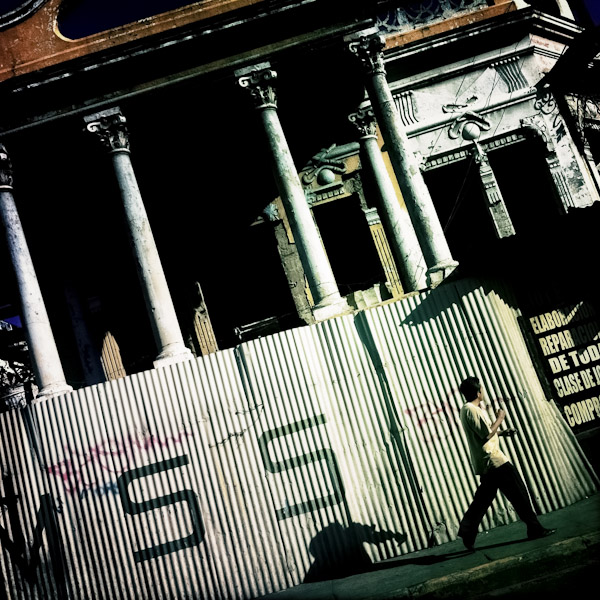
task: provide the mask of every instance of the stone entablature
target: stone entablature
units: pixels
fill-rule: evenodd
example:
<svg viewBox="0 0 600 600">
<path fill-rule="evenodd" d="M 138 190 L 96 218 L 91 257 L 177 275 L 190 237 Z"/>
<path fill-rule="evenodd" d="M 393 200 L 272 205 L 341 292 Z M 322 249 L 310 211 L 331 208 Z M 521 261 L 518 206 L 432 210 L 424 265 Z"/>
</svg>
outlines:
<svg viewBox="0 0 600 600">
<path fill-rule="evenodd" d="M 408 78 L 392 82 L 391 87 L 396 105 L 423 170 L 429 170 L 453 162 L 492 151 L 497 147 L 521 141 L 532 136 L 540 137 L 546 145 L 545 156 L 562 212 L 568 212 L 571 208 L 588 206 L 600 199 L 594 180 L 597 176 L 596 166 L 580 153 L 550 88 L 536 88 L 549 68 L 548 61 L 557 59 L 564 48 L 563 44 L 526 35 L 518 44 L 486 53 Z M 402 53 L 395 53 L 391 61 L 401 60 Z M 480 150 L 474 148 L 474 136 Z M 476 136 L 467 135 L 476 129 Z"/>
</svg>

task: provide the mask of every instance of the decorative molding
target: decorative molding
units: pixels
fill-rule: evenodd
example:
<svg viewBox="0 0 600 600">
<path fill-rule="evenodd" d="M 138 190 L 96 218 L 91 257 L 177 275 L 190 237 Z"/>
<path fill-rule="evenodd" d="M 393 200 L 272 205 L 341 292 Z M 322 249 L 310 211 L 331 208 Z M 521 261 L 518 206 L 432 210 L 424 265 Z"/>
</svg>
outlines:
<svg viewBox="0 0 600 600">
<path fill-rule="evenodd" d="M 254 103 L 256 109 L 277 108 L 277 97 L 275 87 L 273 85 L 277 78 L 277 72 L 267 67 L 256 70 L 252 70 L 248 73 L 238 77 L 238 84 L 243 88 L 248 90 Z"/>
<path fill-rule="evenodd" d="M 263 213 L 265 219 L 270 222 L 277 222 L 281 220 L 276 202 L 271 202 L 264 208 Z"/>
<path fill-rule="evenodd" d="M 479 98 L 477 95 L 473 95 L 466 100 L 466 103 L 458 104 L 446 104 L 442 106 L 442 113 L 456 113 L 462 111 L 479 100 Z"/>
<path fill-rule="evenodd" d="M 465 149 L 435 157 L 426 158 L 422 167 L 421 171 L 429 171 L 469 158 L 472 153 L 467 149 Z M 520 133 L 514 133 L 512 134 L 495 140 L 479 143 L 486 152 L 524 141 L 526 136 Z"/>
<path fill-rule="evenodd" d="M 575 202 L 556 151 L 556 139 L 552 132 L 549 128 L 543 115 L 541 114 L 552 114 L 544 112 L 521 119 L 521 126 L 539 137 L 544 143 L 546 147 L 546 154 L 545 158 L 556 192 L 561 203 L 562 210 L 566 211 L 570 208 L 575 206 Z M 551 106 L 554 101 L 552 99 L 544 102 L 543 106 Z"/>
<path fill-rule="evenodd" d="M 552 137 L 544 119 L 540 114 L 535 114 L 520 120 L 521 127 L 532 132 L 544 141 L 548 153 L 555 152 L 555 145 Z"/>
<path fill-rule="evenodd" d="M 509 93 L 525 88 L 530 86 L 523 73 L 517 57 L 512 57 L 495 62 L 491 65 L 498 73 L 506 85 Z"/>
<path fill-rule="evenodd" d="M 362 107 L 356 112 L 349 115 L 348 118 L 357 128 L 362 138 L 376 138 L 377 130 L 375 115 L 372 107 Z"/>
<path fill-rule="evenodd" d="M 550 90 L 546 87 L 539 90 L 534 104 L 534 108 L 544 115 L 549 115 L 557 110 L 557 104 L 555 99 L 553 95 Z"/>
<path fill-rule="evenodd" d="M 317 185 L 326 185 L 333 182 L 322 178 L 320 182 L 320 176 L 327 171 L 340 174 L 346 173 L 347 169 L 344 160 L 333 158 L 332 154 L 336 148 L 335 143 L 328 148 L 324 148 L 311 158 L 307 165 L 302 171 L 301 179 L 304 186 L 311 185 L 316 179 Z"/>
<path fill-rule="evenodd" d="M 356 171 L 349 179 L 344 182 L 346 192 L 350 195 L 355 194 L 358 196 L 360 205 L 363 211 L 369 208 L 366 197 L 364 192 L 363 183 L 361 178 L 360 171 Z"/>
<path fill-rule="evenodd" d="M 383 50 L 385 46 L 385 38 L 380 35 L 368 35 L 364 36 L 359 36 L 358 39 L 350 41 L 347 48 L 361 61 L 366 71 L 369 75 L 386 73 L 384 63 Z"/>
<path fill-rule="evenodd" d="M 488 131 L 491 127 L 491 122 L 473 111 L 467 111 L 456 118 L 451 125 L 448 134 L 451 139 L 456 139 L 461 136 L 465 141 L 478 140 L 482 131 Z"/>
<path fill-rule="evenodd" d="M 566 212 L 568 209 L 576 206 L 574 199 L 565 176 L 557 154 L 553 152 L 546 157 L 546 161 L 557 193 Z"/>
<path fill-rule="evenodd" d="M 413 92 L 409 90 L 394 94 L 393 95 L 394 100 L 404 126 L 414 125 L 419 122 L 419 118 Z"/>
<path fill-rule="evenodd" d="M 519 133 L 513 133 L 503 137 L 495 140 L 487 141 L 482 145 L 486 152 L 499 148 L 525 141 L 526 137 Z"/>
<path fill-rule="evenodd" d="M 424 162 L 421 168 L 422 171 L 427 171 L 432 170 L 466 159 L 470 156 L 470 152 L 467 150 L 462 150 L 434 158 L 427 158 Z"/>
<path fill-rule="evenodd" d="M 4 145 L 0 142 L 0 189 L 7 189 L 11 190 L 13 186 L 13 172 L 12 163 Z"/>
<path fill-rule="evenodd" d="M 0 8 L 0 31 L 9 27 L 11 27 L 24 20 L 38 10 L 38 9 L 49 0 L 22 0 L 18 6 L 8 10 Z"/>
<path fill-rule="evenodd" d="M 467 12 L 471 12 L 488 6 L 487 0 L 438 0 L 434 2 L 430 0 L 413 0 L 400 7 L 388 10 L 377 17 L 377 25 L 382 31 L 389 32 L 405 31 L 446 19 Z"/>
<path fill-rule="evenodd" d="M 305 195 L 307 202 L 311 207 L 316 204 L 331 200 L 337 197 L 342 196 L 347 194 L 347 190 L 342 182 L 321 188 L 317 190 L 305 190 Z"/>
<path fill-rule="evenodd" d="M 497 235 L 500 239 L 514 235 L 515 231 L 500 189 L 491 166 L 486 152 L 476 140 L 474 140 L 472 153 L 475 161 L 479 167 L 479 175 L 482 190 L 487 200 L 487 204 Z"/>
<path fill-rule="evenodd" d="M 118 107 L 83 117 L 88 132 L 96 134 L 103 146 L 111 152 L 129 152 L 129 134 L 125 117 Z"/>
<path fill-rule="evenodd" d="M 365 215 L 367 222 L 370 227 L 376 225 L 381 224 L 381 219 L 378 212 L 377 208 L 373 207 L 374 208 L 362 208 Z"/>
</svg>

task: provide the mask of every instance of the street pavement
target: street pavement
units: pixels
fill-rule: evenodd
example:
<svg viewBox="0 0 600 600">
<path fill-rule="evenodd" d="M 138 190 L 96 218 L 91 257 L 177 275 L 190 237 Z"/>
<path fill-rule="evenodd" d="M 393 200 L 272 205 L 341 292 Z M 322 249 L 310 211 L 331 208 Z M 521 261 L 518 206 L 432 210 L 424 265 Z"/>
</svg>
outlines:
<svg viewBox="0 0 600 600">
<path fill-rule="evenodd" d="M 556 528 L 556 534 L 537 540 L 527 540 L 524 525 L 521 521 L 478 534 L 474 552 L 466 551 L 460 539 L 433 548 L 412 553 L 374 565 L 373 571 L 340 579 L 305 584 L 261 597 L 262 600 L 373 600 L 455 598 L 468 599 L 538 597 L 535 590 L 540 590 L 539 597 L 555 597 L 581 593 L 589 589 L 595 589 L 600 567 L 600 494 L 596 494 L 565 508 L 540 516 L 540 520 L 546 528 Z M 558 593 L 548 595 L 548 588 Z"/>
</svg>

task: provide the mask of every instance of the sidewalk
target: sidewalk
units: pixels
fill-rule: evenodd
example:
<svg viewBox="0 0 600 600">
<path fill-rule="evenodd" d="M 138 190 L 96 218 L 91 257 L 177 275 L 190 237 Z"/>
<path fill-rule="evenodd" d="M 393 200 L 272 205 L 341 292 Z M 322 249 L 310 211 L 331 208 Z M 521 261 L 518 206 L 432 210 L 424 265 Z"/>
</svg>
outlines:
<svg viewBox="0 0 600 600">
<path fill-rule="evenodd" d="M 476 541 L 476 551 L 471 553 L 465 550 L 460 539 L 434 548 L 413 553 L 380 564 L 378 570 L 337 580 L 299 585 L 293 588 L 261 597 L 264 600 L 387 600 L 405 598 L 472 598 L 498 588 L 502 588 L 573 566 L 594 562 L 600 567 L 600 493 L 562 509 L 539 517 L 545 527 L 558 529 L 555 534 L 546 538 L 530 541 L 525 538 L 525 526 L 521 522 L 499 527 L 485 533 L 480 533 Z M 581 582 L 581 591 L 586 589 L 586 582 Z"/>
</svg>

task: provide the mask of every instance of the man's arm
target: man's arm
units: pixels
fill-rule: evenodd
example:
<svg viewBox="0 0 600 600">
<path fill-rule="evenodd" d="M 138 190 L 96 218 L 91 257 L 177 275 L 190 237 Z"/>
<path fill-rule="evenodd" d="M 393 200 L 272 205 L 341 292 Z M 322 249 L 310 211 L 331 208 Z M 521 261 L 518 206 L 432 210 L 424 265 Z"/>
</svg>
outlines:
<svg viewBox="0 0 600 600">
<path fill-rule="evenodd" d="M 492 426 L 486 440 L 489 440 L 496 435 L 498 429 L 500 425 L 503 421 L 505 417 L 506 413 L 503 409 L 499 409 L 496 415 L 496 419 Z"/>
</svg>

